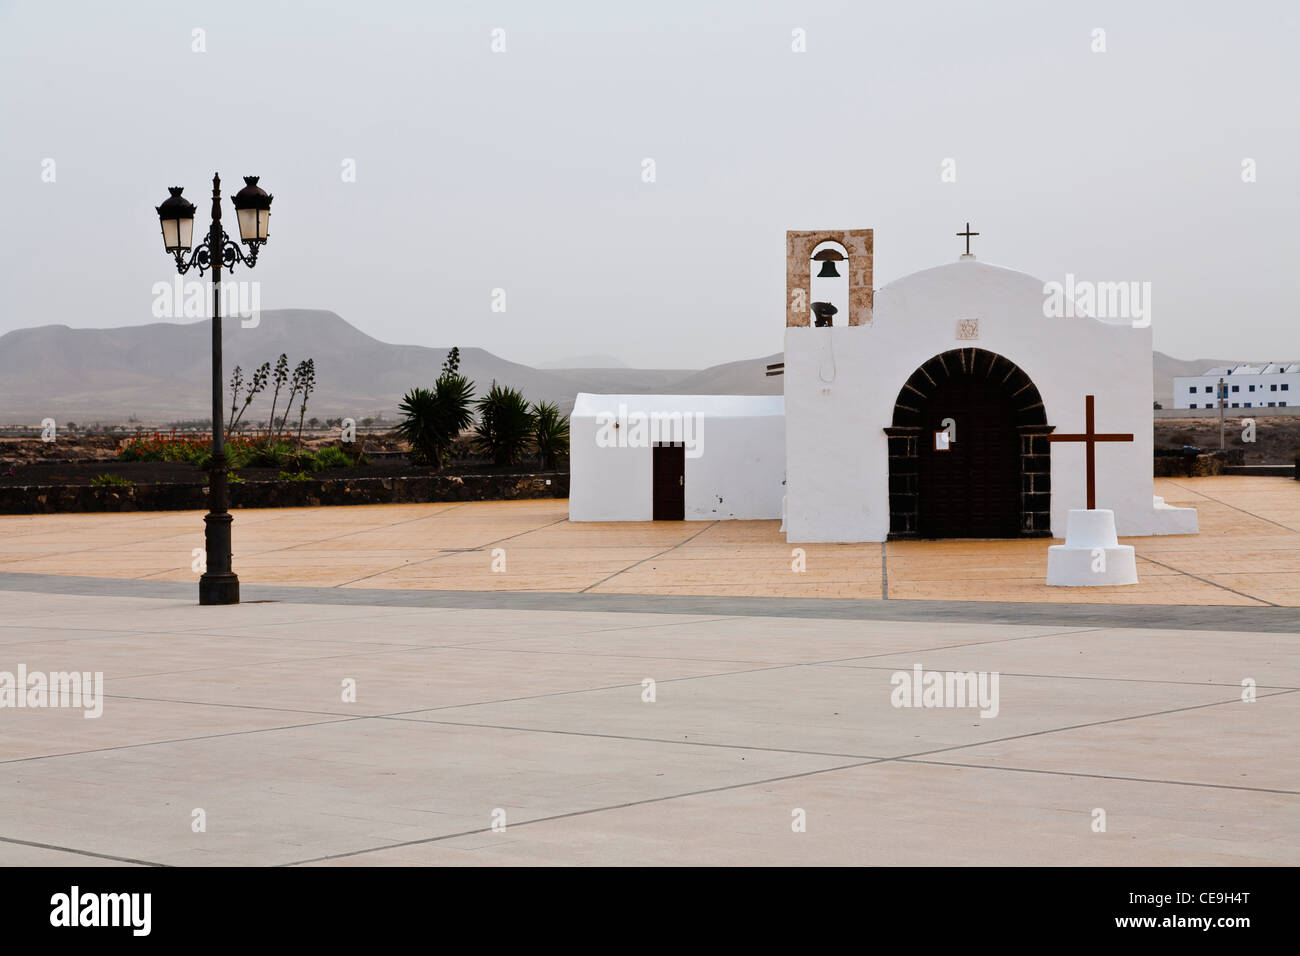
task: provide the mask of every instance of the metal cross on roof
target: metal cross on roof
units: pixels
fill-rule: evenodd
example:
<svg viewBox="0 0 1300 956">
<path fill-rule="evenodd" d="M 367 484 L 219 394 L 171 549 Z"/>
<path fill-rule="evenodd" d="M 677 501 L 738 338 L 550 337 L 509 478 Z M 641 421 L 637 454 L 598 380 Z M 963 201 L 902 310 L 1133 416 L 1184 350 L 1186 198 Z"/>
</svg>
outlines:
<svg viewBox="0 0 1300 956">
<path fill-rule="evenodd" d="M 972 232 L 970 229 L 970 223 L 966 222 L 966 230 L 967 231 L 955 234 L 959 237 L 965 237 L 966 241 L 966 245 L 965 254 L 970 255 L 970 237 L 981 235 L 977 232 Z"/>
</svg>

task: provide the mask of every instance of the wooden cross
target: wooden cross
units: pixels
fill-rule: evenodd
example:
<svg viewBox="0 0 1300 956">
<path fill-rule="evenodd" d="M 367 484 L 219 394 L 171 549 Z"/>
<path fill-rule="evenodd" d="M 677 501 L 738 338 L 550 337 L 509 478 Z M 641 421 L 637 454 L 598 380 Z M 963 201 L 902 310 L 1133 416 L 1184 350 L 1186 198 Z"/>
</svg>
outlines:
<svg viewBox="0 0 1300 956">
<path fill-rule="evenodd" d="M 966 255 L 970 254 L 970 237 L 981 235 L 977 232 L 971 232 L 969 222 L 967 222 L 965 227 L 966 231 L 961 233 L 955 234 L 959 237 L 965 237 L 966 243 Z"/>
<path fill-rule="evenodd" d="M 1087 483 L 1086 488 L 1087 510 L 1095 510 L 1095 442 L 1130 442 L 1134 440 L 1133 434 L 1099 434 L 1094 432 L 1094 395 L 1087 395 L 1085 409 L 1085 432 L 1081 434 L 1052 434 L 1048 436 L 1048 442 L 1086 442 L 1086 465 Z"/>
</svg>

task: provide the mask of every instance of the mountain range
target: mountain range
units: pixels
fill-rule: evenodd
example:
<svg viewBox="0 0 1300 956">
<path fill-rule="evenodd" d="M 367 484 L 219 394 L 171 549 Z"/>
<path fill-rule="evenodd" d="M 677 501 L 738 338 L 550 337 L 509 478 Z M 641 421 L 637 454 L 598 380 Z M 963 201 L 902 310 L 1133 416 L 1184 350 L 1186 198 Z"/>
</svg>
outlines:
<svg viewBox="0 0 1300 956">
<path fill-rule="evenodd" d="M 0 424 L 35 423 L 48 416 L 60 421 L 123 421 L 132 415 L 145 422 L 166 422 L 209 417 L 211 322 L 204 320 L 185 324 L 168 322 L 104 329 L 76 329 L 60 324 L 14 330 L 0 337 Z M 256 327 L 244 329 L 238 321 L 228 321 L 222 332 L 226 384 L 236 364 L 250 377 L 254 368 L 287 353 L 291 367 L 308 356 L 315 362 L 317 389 L 310 399 L 309 414 L 318 417 L 393 417 L 403 394 L 413 386 L 433 384 L 448 348 L 388 344 L 371 337 L 328 310 L 264 310 Z M 764 375 L 766 364 L 781 360 L 779 354 L 721 364 L 703 369 L 652 369 L 624 367 L 596 355 L 589 360 L 611 362 L 604 367 L 534 367 L 509 361 L 480 348 L 460 347 L 461 371 L 476 383 L 480 395 L 494 381 L 517 388 L 531 401 L 553 401 L 567 415 L 577 392 L 712 394 L 780 394 L 783 379 Z M 1200 373 L 1214 365 L 1237 363 L 1216 359 L 1178 360 L 1156 351 L 1152 366 L 1156 400 L 1171 407 L 1173 376 Z M 269 399 L 260 395 L 248 414 L 255 421 L 269 411 Z"/>
<path fill-rule="evenodd" d="M 76 329 L 60 324 L 14 330 L 0 337 L 0 424 L 35 423 L 48 416 L 61 422 L 124 421 L 129 415 L 150 423 L 210 417 L 211 321 L 167 322 L 103 329 Z M 314 360 L 317 389 L 310 398 L 308 415 L 320 417 L 394 416 L 403 395 L 414 386 L 432 386 L 449 349 L 384 343 L 362 332 L 333 312 L 318 310 L 266 310 L 256 327 L 244 329 L 236 319 L 223 325 L 223 365 L 226 386 L 236 365 L 248 379 L 256 367 L 287 353 L 290 368 L 309 356 Z M 530 401 L 553 401 L 567 415 L 578 391 L 771 394 L 781 392 L 781 379 L 764 376 L 764 365 L 776 356 L 725 364 L 708 369 L 538 368 L 512 362 L 477 347 L 460 347 L 460 370 L 484 393 L 493 381 L 519 389 Z M 256 399 L 247 416 L 255 420 L 269 413 L 269 393 Z"/>
</svg>

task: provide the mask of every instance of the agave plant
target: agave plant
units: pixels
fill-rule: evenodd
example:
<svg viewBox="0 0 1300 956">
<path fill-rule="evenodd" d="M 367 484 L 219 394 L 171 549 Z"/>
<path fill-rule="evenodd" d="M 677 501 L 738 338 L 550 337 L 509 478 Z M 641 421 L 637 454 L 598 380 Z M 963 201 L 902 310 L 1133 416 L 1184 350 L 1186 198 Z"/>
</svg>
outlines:
<svg viewBox="0 0 1300 956">
<path fill-rule="evenodd" d="M 533 436 L 535 425 L 535 417 L 531 406 L 518 390 L 497 385 L 494 381 L 491 389 L 475 403 L 479 413 L 479 423 L 476 430 L 476 443 L 480 451 L 491 456 L 497 466 L 517 465 L 523 457 Z"/>
<path fill-rule="evenodd" d="M 271 432 L 275 427 L 275 412 L 280 391 L 289 377 L 288 361 L 286 353 L 282 353 L 277 360 L 272 377 L 274 388 L 270 420 L 267 427 L 266 438 L 270 439 Z"/>
<path fill-rule="evenodd" d="M 396 428 L 397 435 L 410 444 L 413 462 L 441 467 L 446 462 L 453 441 L 472 421 L 471 405 L 475 386 L 465 377 L 453 372 L 444 372 L 437 380 L 433 389 L 413 388 L 405 396 L 400 406 L 402 417 Z"/>
<path fill-rule="evenodd" d="M 254 373 L 250 382 L 243 382 L 241 370 L 237 367 L 238 380 L 245 385 L 247 389 L 244 401 L 237 414 L 233 414 L 228 426 L 227 437 L 235 434 L 239 427 L 243 416 L 256 396 L 265 389 L 270 371 L 270 362 L 264 362 Z M 236 388 L 236 398 L 239 393 Z"/>
<path fill-rule="evenodd" d="M 557 470 L 559 456 L 568 452 L 570 436 L 568 419 L 560 415 L 557 404 L 549 402 L 543 402 L 533 405 L 532 411 L 535 420 L 534 437 L 537 453 L 542 467 L 547 470 Z"/>
</svg>

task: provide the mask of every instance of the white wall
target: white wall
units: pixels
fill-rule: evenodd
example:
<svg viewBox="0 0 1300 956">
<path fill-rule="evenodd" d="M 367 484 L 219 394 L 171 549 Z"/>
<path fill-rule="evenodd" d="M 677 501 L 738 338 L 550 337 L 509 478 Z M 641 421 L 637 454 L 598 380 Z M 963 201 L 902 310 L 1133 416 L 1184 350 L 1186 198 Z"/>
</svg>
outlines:
<svg viewBox="0 0 1300 956">
<path fill-rule="evenodd" d="M 597 424 L 594 416 L 575 414 L 570 420 L 570 521 L 647 521 L 652 519 L 652 448 L 603 448 L 596 446 Z"/>
<path fill-rule="evenodd" d="M 703 417 L 703 430 L 699 437 L 699 457 L 685 457 L 685 516 L 686 520 L 780 519 L 784 490 L 785 450 L 785 422 L 778 396 L 600 396 L 580 395 L 570 422 L 570 521 L 648 521 L 653 519 L 653 449 L 649 447 L 599 447 L 596 441 L 599 427 L 593 406 L 613 411 L 623 404 L 631 411 L 673 410 L 689 414 L 699 410 Z M 737 414 L 736 408 L 755 407 L 755 415 Z M 620 425 L 626 434 L 627 421 Z"/>
<path fill-rule="evenodd" d="M 1041 393 L 1048 421 L 1062 434 L 1084 431 L 1084 395 L 1095 394 L 1097 432 L 1133 432 L 1135 441 L 1097 446 L 1097 507 L 1114 509 L 1119 535 L 1155 533 L 1152 503 L 1152 394 L 1150 329 L 1107 324 L 1091 318 L 1044 318 L 1042 280 L 968 259 L 909 275 L 876 291 L 872 323 L 857 327 L 786 329 L 785 380 L 787 447 L 787 539 L 791 542 L 883 541 L 890 530 L 886 428 L 900 389 L 913 372 L 933 356 L 955 348 L 974 347 L 1002 355 L 1026 371 Z M 1085 507 L 1084 449 L 1081 443 L 1052 444 L 1052 532 L 1064 538 L 1068 509 Z M 958 319 L 980 318 L 980 338 L 966 342 L 955 337 Z"/>
<path fill-rule="evenodd" d="M 780 519 L 785 488 L 785 423 L 783 416 L 707 419 L 703 455 L 685 460 L 685 515 L 687 520 L 749 519 Z"/>
<path fill-rule="evenodd" d="M 1276 373 L 1267 375 L 1226 375 L 1221 377 L 1228 388 L 1227 407 L 1254 408 L 1267 407 L 1271 401 L 1278 408 L 1284 403 L 1289 407 L 1300 405 L 1300 373 Z M 1216 386 L 1220 376 L 1175 376 L 1174 383 L 1174 409 L 1188 409 L 1193 402 L 1199 411 L 1209 408 L 1217 413 L 1217 401 Z M 1195 387 L 1195 394 L 1189 392 L 1189 387 Z M 1231 391 L 1235 385 L 1239 391 Z M 1249 391 L 1253 384 L 1255 392 Z"/>
</svg>

